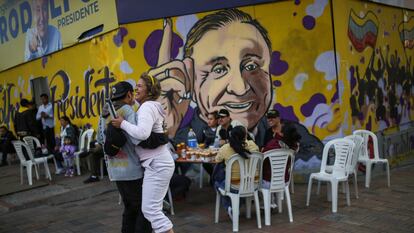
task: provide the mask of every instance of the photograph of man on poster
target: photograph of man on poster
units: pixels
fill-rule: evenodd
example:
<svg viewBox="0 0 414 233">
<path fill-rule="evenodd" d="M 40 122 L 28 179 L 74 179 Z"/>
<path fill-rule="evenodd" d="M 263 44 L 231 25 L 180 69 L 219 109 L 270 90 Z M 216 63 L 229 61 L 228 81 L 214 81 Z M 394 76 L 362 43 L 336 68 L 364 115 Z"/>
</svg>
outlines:
<svg viewBox="0 0 414 233">
<path fill-rule="evenodd" d="M 49 24 L 49 0 L 32 0 L 32 12 L 34 19 L 34 26 L 27 31 L 26 34 L 25 49 L 24 60 L 27 61 L 34 59 L 53 52 L 61 49 L 62 47 L 61 35 L 57 28 Z"/>
</svg>

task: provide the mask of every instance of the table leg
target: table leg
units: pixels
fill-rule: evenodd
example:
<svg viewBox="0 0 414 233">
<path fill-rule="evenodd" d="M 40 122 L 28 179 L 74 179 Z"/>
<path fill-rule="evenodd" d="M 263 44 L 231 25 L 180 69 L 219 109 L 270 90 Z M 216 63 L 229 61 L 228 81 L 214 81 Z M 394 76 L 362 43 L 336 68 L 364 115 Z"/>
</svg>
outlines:
<svg viewBox="0 0 414 233">
<path fill-rule="evenodd" d="M 200 172 L 199 177 L 200 181 L 199 179 L 199 185 L 200 189 L 203 188 L 203 167 L 201 162 L 200 164 Z"/>
</svg>

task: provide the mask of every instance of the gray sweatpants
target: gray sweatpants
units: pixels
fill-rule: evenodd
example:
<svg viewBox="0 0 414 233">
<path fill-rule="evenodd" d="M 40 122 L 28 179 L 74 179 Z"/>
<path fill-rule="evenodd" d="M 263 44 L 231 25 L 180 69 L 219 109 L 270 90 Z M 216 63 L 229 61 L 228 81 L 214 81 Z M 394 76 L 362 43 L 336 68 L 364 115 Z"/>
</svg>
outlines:
<svg viewBox="0 0 414 233">
<path fill-rule="evenodd" d="M 170 180 L 173 174 L 175 167 L 174 162 L 170 154 L 168 153 L 163 153 L 156 157 L 148 159 L 142 162 L 142 166 L 145 168 L 143 185 L 142 192 L 142 211 L 146 219 L 151 222 L 152 228 L 155 233 L 165 232 L 171 229 L 173 226 L 172 222 L 166 217 L 162 210 L 164 197 L 165 197 L 169 187 Z"/>
</svg>

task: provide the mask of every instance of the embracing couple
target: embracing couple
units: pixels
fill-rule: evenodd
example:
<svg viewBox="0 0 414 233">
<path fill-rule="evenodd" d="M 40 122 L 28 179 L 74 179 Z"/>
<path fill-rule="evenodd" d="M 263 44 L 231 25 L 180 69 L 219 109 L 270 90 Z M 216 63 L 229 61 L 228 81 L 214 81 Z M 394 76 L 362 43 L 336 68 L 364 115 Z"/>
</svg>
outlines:
<svg viewBox="0 0 414 233">
<path fill-rule="evenodd" d="M 105 108 L 102 117 L 105 121 L 100 120 L 98 132 L 105 132 L 108 123 L 117 128 L 121 128 L 126 138 L 126 142 L 115 155 L 107 158 L 108 171 L 111 181 L 115 181 L 124 205 L 122 225 L 122 232 L 174 232 L 172 223 L 162 212 L 163 201 L 168 189 L 170 180 L 174 170 L 174 162 L 165 144 L 150 147 L 141 142 L 148 142 L 151 135 L 164 133 L 163 125 L 165 114 L 161 104 L 156 101 L 160 94 L 161 90 L 159 82 L 153 77 L 145 73 L 140 78 L 134 89 L 133 85 L 126 81 L 119 82 L 113 86 L 111 97 L 118 117 L 112 120 Z M 138 111 L 135 111 L 137 100 L 140 105 Z M 106 135 L 100 133 L 101 137 Z"/>
</svg>

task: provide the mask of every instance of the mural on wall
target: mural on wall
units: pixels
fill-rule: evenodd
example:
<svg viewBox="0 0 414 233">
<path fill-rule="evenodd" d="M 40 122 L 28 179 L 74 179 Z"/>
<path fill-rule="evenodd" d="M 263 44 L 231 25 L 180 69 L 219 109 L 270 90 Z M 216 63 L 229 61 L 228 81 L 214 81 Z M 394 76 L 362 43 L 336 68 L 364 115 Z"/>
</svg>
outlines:
<svg viewBox="0 0 414 233">
<path fill-rule="evenodd" d="M 206 125 L 207 113 L 225 108 L 230 112 L 231 118 L 242 122 L 256 137 L 256 141 L 260 144 L 267 125 L 264 115 L 270 108 L 279 110 L 283 119 L 295 122 L 303 137 L 301 149 L 297 158 L 305 161 L 306 165 L 319 166 L 319 157 L 323 145 L 317 137 L 326 139 L 340 135 L 340 121 L 336 120 L 340 114 L 340 94 L 337 90 L 329 6 L 328 1 L 318 1 L 303 3 L 299 1 L 218 11 L 149 22 L 150 30 L 142 23 L 139 31 L 134 30 L 135 24 L 126 25 L 123 40 L 128 43 L 132 40 L 136 41 L 142 34 L 147 35 L 143 43 L 143 53 L 126 50 L 125 54 L 131 67 L 137 67 L 143 63 L 148 65 L 147 71 L 161 81 L 163 92 L 161 100 L 168 113 L 167 123 L 170 135 L 178 142 L 185 141 L 188 130 L 192 128 L 196 133 L 201 132 Z M 287 18 L 292 20 L 292 24 L 284 25 L 280 22 Z M 328 36 L 322 39 L 318 37 L 321 32 Z M 137 77 L 141 73 L 133 71 Z"/>
<path fill-rule="evenodd" d="M 118 33 L 115 31 L 99 37 L 92 40 L 64 50 L 56 54 L 46 56 L 42 58 L 9 70 L 5 72 L 0 73 L 0 93 L 1 97 L 0 110 L 0 122 L 5 123 L 12 127 L 12 121 L 15 111 L 18 111 L 21 99 L 25 98 L 30 100 L 35 96 L 43 93 L 34 93 L 31 84 L 31 80 L 40 77 L 46 77 L 50 90 L 50 99 L 54 104 L 55 119 L 65 115 L 72 119 L 77 125 L 90 127 L 97 125 L 98 119 L 107 97 L 111 86 L 116 80 L 127 79 L 120 65 L 122 57 L 122 49 L 117 47 L 112 41 L 112 37 Z M 84 59 L 69 59 L 76 57 L 81 57 Z M 60 122 L 55 120 L 57 126 Z"/>
<path fill-rule="evenodd" d="M 386 7 L 356 4 L 347 7 L 346 1 L 334 1 L 334 8 L 349 9 L 335 11 L 335 26 L 337 53 L 334 52 L 330 4 L 328 0 L 289 1 L 181 16 L 163 20 L 154 20 L 123 25 L 119 29 L 60 52 L 0 73 L 2 101 L 0 105 L 0 122 L 9 123 L 21 97 L 31 98 L 30 80 L 37 77 L 48 77 L 56 116 L 67 115 L 79 125 L 90 124 L 95 127 L 110 85 L 117 81 L 129 79 L 136 81 L 143 72 L 149 72 L 161 81 L 163 89 L 162 105 L 168 110 L 167 122 L 170 134 L 178 141 L 183 141 L 190 127 L 197 131 L 206 125 L 205 113 L 223 108 L 229 109 L 232 118 L 243 122 L 259 139 L 267 123 L 264 116 L 268 109 L 279 109 L 282 118 L 294 122 L 304 136 L 296 164 L 297 168 L 318 167 L 321 145 L 319 139 L 324 141 L 347 134 L 359 125 L 376 130 L 379 124 L 376 115 L 384 121 L 385 127 L 404 122 L 402 106 L 412 112 L 412 96 L 406 101 L 404 95 L 412 84 L 404 78 L 389 78 L 391 72 L 402 73 L 402 66 L 412 71 L 412 27 L 411 12 L 397 14 Z M 386 117 L 378 106 L 379 88 L 382 91 Z M 388 26 L 378 18 L 394 19 L 394 31 Z M 397 116 L 391 114 L 389 101 L 396 102 Z M 377 79 L 378 88 L 370 88 Z M 392 90 L 396 100 L 390 99 Z M 404 44 L 400 38 L 401 32 L 404 36 Z M 351 102 L 351 93 L 356 96 Z M 289 20 L 289 24 L 282 23 Z"/>
<path fill-rule="evenodd" d="M 335 9 L 340 9 L 349 14 L 339 14 L 335 18 L 336 24 L 338 52 L 347 65 L 347 74 L 340 77 L 346 77 L 346 82 L 350 90 L 349 100 L 352 122 L 352 126 L 348 130 L 363 128 L 374 131 L 378 131 L 397 126 L 401 129 L 409 127 L 408 123 L 413 119 L 414 113 L 412 108 L 413 104 L 414 90 L 413 86 L 414 78 L 414 67 L 412 61 L 414 54 L 413 44 L 414 18 L 410 12 L 401 9 L 372 4 L 368 4 L 350 0 L 346 6 L 342 1 L 334 1 Z M 347 28 L 340 24 L 346 20 Z M 343 35 L 346 31 L 346 37 L 337 35 Z"/>
</svg>

